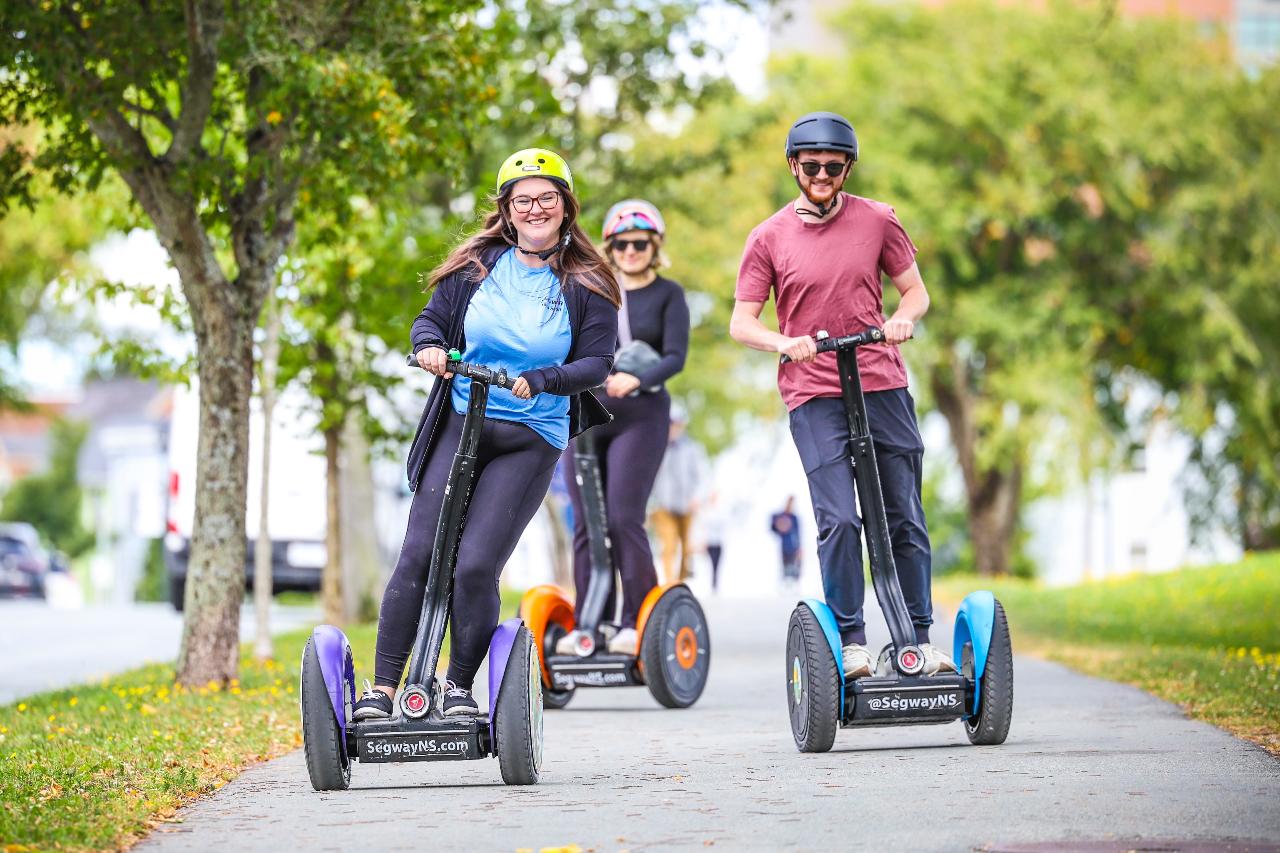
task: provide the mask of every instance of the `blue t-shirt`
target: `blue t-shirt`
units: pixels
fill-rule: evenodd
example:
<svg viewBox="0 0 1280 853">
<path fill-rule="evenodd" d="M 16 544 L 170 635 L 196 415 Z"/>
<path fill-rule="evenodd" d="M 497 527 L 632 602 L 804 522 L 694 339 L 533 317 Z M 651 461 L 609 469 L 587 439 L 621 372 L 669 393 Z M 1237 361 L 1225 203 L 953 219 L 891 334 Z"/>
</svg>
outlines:
<svg viewBox="0 0 1280 853">
<path fill-rule="evenodd" d="M 494 368 L 504 368 L 515 377 L 524 371 L 564 364 L 571 348 L 572 332 L 559 278 L 549 267 L 533 269 L 519 260 L 513 248 L 500 257 L 471 300 L 465 313 L 464 332 L 467 345 L 462 360 Z M 486 417 L 524 423 L 555 448 L 564 449 L 569 441 L 569 397 L 543 393 L 524 401 L 505 389 L 491 387 L 486 412 Z M 455 375 L 452 387 L 452 400 L 455 412 L 466 413 L 472 380 Z"/>
</svg>

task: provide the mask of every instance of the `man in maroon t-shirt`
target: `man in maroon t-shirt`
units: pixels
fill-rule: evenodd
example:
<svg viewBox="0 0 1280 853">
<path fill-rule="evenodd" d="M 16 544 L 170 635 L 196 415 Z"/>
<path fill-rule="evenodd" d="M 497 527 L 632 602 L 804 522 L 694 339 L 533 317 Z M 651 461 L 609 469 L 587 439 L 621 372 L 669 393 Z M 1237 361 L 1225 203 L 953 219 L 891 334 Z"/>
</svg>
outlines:
<svg viewBox="0 0 1280 853">
<path fill-rule="evenodd" d="M 915 247 L 889 205 L 840 191 L 857 157 L 857 140 L 850 122 L 835 113 L 813 113 L 798 119 L 788 136 L 785 156 L 802 194 L 751 231 L 740 266 L 730 331 L 732 338 L 754 349 L 788 355 L 792 362 L 779 366 L 778 387 L 789 412 L 791 430 L 808 479 L 818 530 L 818 552 L 826 599 L 840 628 L 845 676 L 871 676 L 874 661 L 867 647 L 863 607 L 865 593 L 854 482 L 848 461 L 848 435 L 835 354 L 817 355 L 813 333 L 822 328 L 840 336 L 881 325 L 887 344 L 860 347 L 857 356 L 900 586 L 926 661 L 925 674 L 956 670 L 950 656 L 928 642 L 931 623 L 931 551 L 921 499 L 923 447 L 898 345 L 907 340 L 929 306 L 929 297 L 915 261 Z M 884 319 L 881 276 L 887 275 L 902 296 L 896 313 Z M 759 318 L 771 292 L 775 297 L 780 333 L 768 329 Z"/>
</svg>

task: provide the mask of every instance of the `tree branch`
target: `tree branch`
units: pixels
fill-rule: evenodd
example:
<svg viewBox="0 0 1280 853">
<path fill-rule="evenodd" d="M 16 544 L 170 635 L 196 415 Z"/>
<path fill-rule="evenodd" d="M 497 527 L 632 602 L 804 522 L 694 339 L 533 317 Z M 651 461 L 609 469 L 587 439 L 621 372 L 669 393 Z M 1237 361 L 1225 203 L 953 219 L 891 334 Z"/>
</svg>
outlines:
<svg viewBox="0 0 1280 853">
<path fill-rule="evenodd" d="M 184 162 L 199 146 L 201 137 L 212 108 L 217 62 L 217 43 L 223 27 L 223 4 L 214 0 L 186 0 L 186 14 L 188 45 L 188 68 L 181 94 L 182 106 L 173 140 L 164 158 L 173 162 Z"/>
<path fill-rule="evenodd" d="M 174 133 L 176 125 L 172 116 L 167 111 L 159 111 L 145 107 L 125 99 L 122 102 L 124 107 L 138 114 L 151 117 L 162 123 L 171 133 Z"/>
</svg>

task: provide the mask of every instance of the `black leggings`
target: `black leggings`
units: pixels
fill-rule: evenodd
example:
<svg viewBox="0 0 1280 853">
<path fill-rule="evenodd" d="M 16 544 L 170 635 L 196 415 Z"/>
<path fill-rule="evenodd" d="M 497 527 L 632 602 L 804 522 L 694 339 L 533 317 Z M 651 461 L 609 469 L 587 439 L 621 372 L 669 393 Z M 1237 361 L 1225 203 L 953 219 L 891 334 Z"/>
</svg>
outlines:
<svg viewBox="0 0 1280 853">
<path fill-rule="evenodd" d="M 455 566 L 450 630 L 451 648 L 448 679 L 469 690 L 486 652 L 501 609 L 497 579 L 546 493 L 560 452 L 529 427 L 517 423 L 486 419 L 483 424 L 475 483 Z M 433 446 L 420 485 L 412 501 L 407 530 L 398 563 L 386 587 L 380 613 L 375 664 L 375 685 L 399 687 L 420 619 L 445 486 L 462 431 L 463 416 L 446 407 L 443 426 Z"/>
<path fill-rule="evenodd" d="M 623 601 L 620 628 L 634 628 L 643 599 L 658 582 L 652 554 L 644 525 L 646 505 L 667 445 L 671 401 L 668 392 L 664 391 L 627 398 L 601 398 L 614 416 L 613 422 L 592 430 L 600 463 L 613 558 L 621 579 Z M 577 614 L 580 618 L 591 569 L 583 499 L 574 477 L 569 477 L 569 489 L 574 511 L 574 569 Z M 615 596 L 611 594 L 605 607 L 605 619 L 610 618 L 616 606 Z"/>
</svg>

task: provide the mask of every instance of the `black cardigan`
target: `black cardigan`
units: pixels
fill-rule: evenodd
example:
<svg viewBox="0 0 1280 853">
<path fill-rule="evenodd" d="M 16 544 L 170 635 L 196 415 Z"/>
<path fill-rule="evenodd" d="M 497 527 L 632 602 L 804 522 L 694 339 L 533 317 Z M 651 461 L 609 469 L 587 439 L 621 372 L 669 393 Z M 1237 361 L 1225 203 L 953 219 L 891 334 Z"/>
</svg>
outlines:
<svg viewBox="0 0 1280 853">
<path fill-rule="evenodd" d="M 570 397 L 569 423 L 571 436 L 611 420 L 609 412 L 587 391 L 603 382 L 611 370 L 617 337 L 617 310 L 607 299 L 571 280 L 564 292 L 571 328 L 571 346 L 565 364 L 522 372 L 533 394 L 550 393 Z M 429 346 L 465 351 L 464 323 L 467 307 L 483 280 L 473 267 L 450 274 L 437 285 L 429 301 L 413 324 L 411 333 L 412 351 L 416 353 Z M 408 454 L 406 469 L 410 491 L 416 491 L 439 426 L 446 400 L 451 396 L 452 379 L 434 382 Z M 497 247 L 484 253 L 482 261 L 490 271 L 507 248 Z"/>
</svg>

